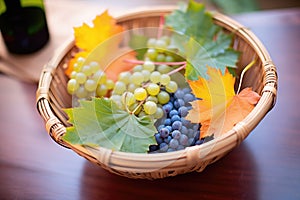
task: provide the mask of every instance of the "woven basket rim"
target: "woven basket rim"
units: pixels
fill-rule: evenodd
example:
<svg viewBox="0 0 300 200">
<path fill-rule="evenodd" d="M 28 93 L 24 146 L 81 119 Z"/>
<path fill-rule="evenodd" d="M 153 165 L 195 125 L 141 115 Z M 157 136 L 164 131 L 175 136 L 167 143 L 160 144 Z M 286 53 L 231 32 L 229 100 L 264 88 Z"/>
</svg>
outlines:
<svg viewBox="0 0 300 200">
<path fill-rule="evenodd" d="M 223 148 L 224 152 L 227 152 L 243 141 L 274 105 L 276 101 L 277 89 L 277 73 L 276 68 L 271 59 L 269 54 L 264 46 L 256 36 L 249 29 L 227 16 L 217 12 L 212 12 L 213 19 L 216 24 L 224 27 L 250 42 L 250 46 L 254 49 L 260 59 L 261 59 L 264 70 L 264 85 L 259 102 L 246 118 L 240 122 L 228 132 L 221 135 L 206 143 L 186 148 L 182 150 L 172 152 L 151 154 L 147 153 L 136 153 L 115 151 L 101 147 L 97 148 L 104 152 L 103 155 L 104 158 L 100 158 L 104 165 L 109 165 L 109 159 L 117 159 L 121 157 L 127 156 L 128 160 L 133 162 L 138 159 L 155 160 L 165 159 L 167 154 L 168 157 L 180 157 L 185 156 L 190 160 L 195 157 L 194 152 L 198 153 L 206 149 L 217 148 L 215 149 Z M 88 154 L 87 150 L 77 145 L 68 144 L 61 140 L 62 135 L 65 133 L 65 128 L 57 117 L 52 112 L 48 94 L 52 78 L 56 68 L 64 57 L 71 49 L 74 45 L 74 38 L 70 37 L 67 41 L 56 50 L 51 60 L 47 63 L 42 71 L 36 96 L 38 110 L 46 122 L 46 128 L 50 136 L 59 144 L 78 151 L 82 154 Z M 150 15 L 156 16 L 163 13 L 168 13 L 174 10 L 175 6 L 165 6 L 167 7 L 152 8 L 148 8 L 144 10 L 131 11 L 125 14 L 116 17 L 117 23 L 130 19 L 142 17 L 146 17 Z M 53 135 L 52 131 L 54 126 L 60 126 L 59 133 Z"/>
</svg>

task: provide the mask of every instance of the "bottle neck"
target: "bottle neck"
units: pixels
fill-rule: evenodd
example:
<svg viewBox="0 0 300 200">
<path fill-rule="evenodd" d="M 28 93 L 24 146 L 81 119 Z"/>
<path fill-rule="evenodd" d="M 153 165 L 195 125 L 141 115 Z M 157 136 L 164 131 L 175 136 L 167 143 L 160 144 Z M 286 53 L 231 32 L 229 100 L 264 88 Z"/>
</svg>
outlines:
<svg viewBox="0 0 300 200">
<path fill-rule="evenodd" d="M 20 0 L 4 0 L 7 10 L 12 10 L 17 8 L 21 8 L 21 4 Z"/>
</svg>

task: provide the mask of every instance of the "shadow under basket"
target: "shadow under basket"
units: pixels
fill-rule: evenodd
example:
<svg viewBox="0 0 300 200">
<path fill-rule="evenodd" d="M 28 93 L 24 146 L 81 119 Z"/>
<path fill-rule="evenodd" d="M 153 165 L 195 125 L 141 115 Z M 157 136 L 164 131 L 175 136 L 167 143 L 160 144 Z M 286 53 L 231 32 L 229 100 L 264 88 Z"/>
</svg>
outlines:
<svg viewBox="0 0 300 200">
<path fill-rule="evenodd" d="M 234 34 L 234 48 L 242 53 L 238 62 L 237 75 L 239 75 L 245 66 L 250 63 L 253 59 L 257 60 L 255 64 L 244 76 L 242 88 L 247 87 L 252 87 L 261 97 L 258 103 L 249 115 L 243 120 L 238 123 L 228 132 L 204 144 L 186 148 L 183 150 L 165 153 L 147 154 L 131 153 L 121 152 L 103 148 L 84 148 L 78 145 L 72 145 L 64 142 L 61 138 L 65 133 L 68 125 L 67 116 L 62 109 L 72 107 L 72 97 L 67 93 L 67 86 L 68 78 L 65 74 L 66 64 L 76 50 L 73 39 L 69 40 L 60 48 L 57 51 L 51 60 L 45 66 L 42 72 L 37 93 L 37 108 L 41 116 L 45 121 L 46 129 L 55 142 L 72 150 L 92 162 L 97 164 L 113 173 L 131 178 L 156 179 L 196 171 L 201 172 L 208 165 L 218 160 L 242 142 L 275 104 L 277 88 L 277 76 L 276 69 L 268 53 L 264 47 L 254 34 L 246 28 L 228 17 L 218 13 L 213 13 L 213 18 L 216 25 L 220 26 L 226 31 Z M 127 30 L 135 28 L 146 27 L 159 27 L 160 16 L 172 12 L 173 8 L 161 8 L 136 11 L 117 18 L 117 22 Z"/>
</svg>

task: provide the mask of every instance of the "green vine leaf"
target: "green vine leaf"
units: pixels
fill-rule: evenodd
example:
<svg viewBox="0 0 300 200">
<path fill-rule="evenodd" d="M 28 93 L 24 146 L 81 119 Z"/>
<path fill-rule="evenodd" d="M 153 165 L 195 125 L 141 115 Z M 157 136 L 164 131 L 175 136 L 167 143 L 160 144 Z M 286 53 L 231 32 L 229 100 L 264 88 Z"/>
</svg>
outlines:
<svg viewBox="0 0 300 200">
<path fill-rule="evenodd" d="M 213 23 L 213 18 L 210 13 L 205 11 L 204 5 L 190 0 L 186 10 L 176 10 L 166 17 L 166 25 L 174 30 L 178 34 L 173 34 L 172 43 L 172 47 L 177 48 L 180 54 L 184 56 L 188 62 L 185 75 L 188 80 L 198 80 L 200 77 L 207 78 L 207 66 L 220 69 L 223 74 L 226 68 L 236 68 L 236 63 L 240 54 L 240 53 L 235 50 L 231 47 L 233 35 L 231 34 L 227 34 L 218 26 Z"/>
<path fill-rule="evenodd" d="M 94 146 L 99 146 L 118 151 L 140 153 L 146 153 L 149 149 L 149 144 L 156 144 L 154 136 L 157 130 L 155 128 L 153 120 L 148 116 L 146 116 L 139 118 L 132 114 L 120 109 L 112 100 L 101 98 L 93 98 L 92 100 L 80 101 L 80 106 L 78 107 L 66 109 L 65 111 L 69 117 L 69 122 L 74 126 L 67 127 L 67 131 L 62 139 L 72 144 Z"/>
</svg>

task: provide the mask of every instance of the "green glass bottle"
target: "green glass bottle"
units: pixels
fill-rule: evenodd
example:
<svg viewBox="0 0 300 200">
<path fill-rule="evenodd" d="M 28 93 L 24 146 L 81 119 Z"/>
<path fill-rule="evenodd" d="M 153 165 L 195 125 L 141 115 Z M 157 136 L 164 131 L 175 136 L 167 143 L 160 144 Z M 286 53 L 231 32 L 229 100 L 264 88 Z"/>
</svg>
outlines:
<svg viewBox="0 0 300 200">
<path fill-rule="evenodd" d="M 6 46 L 9 52 L 17 54 L 27 54 L 35 52 L 40 49 L 48 42 L 49 38 L 49 33 L 46 18 L 44 7 L 43 0 L 0 0 L 0 29 Z"/>
</svg>

